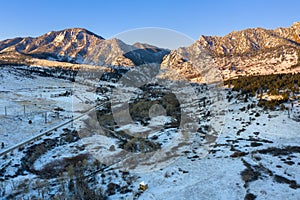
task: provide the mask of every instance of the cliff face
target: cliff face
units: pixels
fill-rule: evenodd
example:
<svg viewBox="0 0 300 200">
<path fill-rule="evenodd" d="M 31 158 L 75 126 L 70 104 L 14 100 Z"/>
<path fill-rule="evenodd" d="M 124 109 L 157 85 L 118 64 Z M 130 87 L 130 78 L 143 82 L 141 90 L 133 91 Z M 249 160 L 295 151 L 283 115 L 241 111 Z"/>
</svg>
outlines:
<svg viewBox="0 0 300 200">
<path fill-rule="evenodd" d="M 209 36 L 201 36 L 197 42 L 198 45 L 202 45 L 205 49 L 209 50 L 213 55 L 220 56 L 244 55 L 249 53 L 251 54 L 264 50 L 277 48 L 283 46 L 287 46 L 300 47 L 300 23 L 298 22 L 287 28 L 280 28 L 273 30 L 267 30 L 262 28 L 258 28 L 248 29 L 241 31 L 234 31 L 223 37 Z"/>
<path fill-rule="evenodd" d="M 36 38 L 26 37 L 28 38 L 18 38 L 6 40 L 0 42 L 0 57 L 1 61 L 6 61 L 11 64 L 23 58 L 23 65 L 31 58 L 38 59 L 45 59 L 55 61 L 74 63 L 80 64 L 85 63 L 95 65 L 133 66 L 149 62 L 153 62 L 160 63 L 164 55 L 170 52 L 167 50 L 152 46 L 141 45 L 129 45 L 115 38 L 107 40 L 85 29 L 77 28 L 72 29 L 67 29 L 59 31 L 52 31 Z"/>
<path fill-rule="evenodd" d="M 223 37 L 211 36 L 202 36 L 191 46 L 198 46 L 209 55 L 213 61 L 214 66 L 220 70 L 220 73 L 224 79 L 226 79 L 241 75 L 253 75 L 279 73 L 291 73 L 300 71 L 300 21 L 287 28 L 280 28 L 273 30 L 268 30 L 261 28 L 256 28 L 239 31 L 234 31 Z M 173 57 L 174 61 L 172 63 L 180 62 L 180 58 Z M 167 55 L 164 59 L 170 59 Z M 173 54 L 180 52 L 176 51 Z M 182 64 L 183 66 L 187 64 Z"/>
</svg>

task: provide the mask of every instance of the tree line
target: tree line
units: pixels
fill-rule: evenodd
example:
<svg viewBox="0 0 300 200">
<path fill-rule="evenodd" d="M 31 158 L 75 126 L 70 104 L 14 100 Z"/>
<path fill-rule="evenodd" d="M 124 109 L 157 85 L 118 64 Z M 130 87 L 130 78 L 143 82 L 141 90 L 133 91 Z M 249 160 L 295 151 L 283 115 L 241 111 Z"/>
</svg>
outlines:
<svg viewBox="0 0 300 200">
<path fill-rule="evenodd" d="M 299 100 L 297 94 L 299 94 L 300 78 L 300 73 L 295 73 L 291 74 L 276 74 L 253 76 L 241 76 L 237 78 L 228 80 L 223 83 L 227 85 L 235 91 L 239 91 L 242 94 L 247 95 L 254 96 L 258 97 L 259 101 L 258 105 L 267 107 L 272 109 L 280 105 L 281 107 L 282 103 L 290 101 Z M 280 98 L 266 101 L 268 100 L 263 99 L 263 95 L 280 95 Z"/>
</svg>

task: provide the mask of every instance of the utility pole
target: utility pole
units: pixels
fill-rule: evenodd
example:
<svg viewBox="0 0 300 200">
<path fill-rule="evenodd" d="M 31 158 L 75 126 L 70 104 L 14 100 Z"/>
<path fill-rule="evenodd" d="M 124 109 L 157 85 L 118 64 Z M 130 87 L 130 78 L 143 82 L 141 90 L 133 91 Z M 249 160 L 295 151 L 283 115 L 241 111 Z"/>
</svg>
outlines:
<svg viewBox="0 0 300 200">
<path fill-rule="evenodd" d="M 47 124 L 47 110 L 45 113 L 45 124 Z"/>
<path fill-rule="evenodd" d="M 23 105 L 24 115 L 26 114 L 26 107 L 27 106 Z"/>
<path fill-rule="evenodd" d="M 74 120 L 73 115 L 72 115 L 71 128 L 75 127 L 74 126 L 74 122 L 73 124 Z"/>
<path fill-rule="evenodd" d="M 7 116 L 7 107 L 5 105 L 5 116 Z"/>
</svg>

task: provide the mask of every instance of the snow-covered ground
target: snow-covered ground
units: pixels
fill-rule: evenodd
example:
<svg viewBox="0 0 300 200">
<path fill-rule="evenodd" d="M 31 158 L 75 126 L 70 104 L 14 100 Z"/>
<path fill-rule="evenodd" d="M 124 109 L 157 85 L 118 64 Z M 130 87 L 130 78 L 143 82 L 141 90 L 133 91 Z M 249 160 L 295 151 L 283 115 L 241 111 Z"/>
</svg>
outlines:
<svg viewBox="0 0 300 200">
<path fill-rule="evenodd" d="M 0 142 L 4 143 L 4 149 L 8 148 L 42 132 L 65 122 L 94 106 L 93 103 L 96 97 L 94 92 L 88 91 L 88 87 L 80 84 L 57 78 L 43 77 L 21 70 L 17 70 L 11 67 L 7 67 L 0 70 L 0 137 Z M 66 93 L 71 93 L 74 95 L 69 95 Z M 76 125 L 80 125 L 80 123 L 76 123 Z"/>
<path fill-rule="evenodd" d="M 201 159 L 192 161 L 184 156 L 166 168 L 158 171 L 144 174 L 140 174 L 140 181 L 144 181 L 149 185 L 149 189 L 142 194 L 140 199 L 243 199 L 247 193 L 252 193 L 259 199 L 300 199 L 300 193 L 299 187 L 300 179 L 300 149 L 299 145 L 300 139 L 299 131 L 300 123 L 288 118 L 287 112 L 277 111 L 267 112 L 257 108 L 242 112 L 238 109 L 248 105 L 240 102 L 229 105 L 228 110 L 232 110 L 226 114 L 226 123 L 222 133 L 218 138 L 214 147 L 209 155 Z M 257 172 L 261 174 L 256 180 L 250 181 L 247 186 L 241 175 L 242 171 L 246 169 L 243 159 L 254 168 L 258 167 Z M 279 183 L 275 177 L 281 176 L 290 180 L 295 180 L 298 185 L 297 188 L 291 188 L 289 184 L 283 182 Z M 298 147 L 297 151 L 281 155 L 279 150 L 289 146 Z M 271 148 L 278 148 L 278 155 L 260 153 L 259 150 Z M 245 125 L 240 122 L 249 122 L 249 117 L 252 112 L 259 112 L 260 116 L 251 121 L 251 125 Z M 231 156 L 236 152 L 245 152 L 246 155 L 238 157 Z M 262 146 L 251 145 L 252 141 L 258 141 Z M 244 128 L 246 129 L 237 136 L 237 131 Z M 295 164 L 284 162 L 289 160 Z"/>
<path fill-rule="evenodd" d="M 156 129 L 171 121 L 170 117 L 153 116 L 146 127 L 138 123 L 115 127 L 116 132 L 128 132 L 134 134 L 149 132 L 148 138 L 156 137 L 155 141 L 161 143 L 161 151 L 154 152 L 148 160 L 135 163 L 135 168 L 131 169 L 127 162 L 143 155 L 142 153 L 131 152 L 126 155 L 120 145 L 121 141 L 106 134 L 97 134 L 105 131 L 91 125 L 95 119 L 90 119 L 93 115 L 88 115 L 72 124 L 67 125 L 40 139 L 0 158 L 0 199 L 7 199 L 14 198 L 31 198 L 36 197 L 48 199 L 67 191 L 76 192 L 68 190 L 70 183 L 68 178 L 65 183 L 63 177 L 74 176 L 68 167 L 66 171 L 62 169 L 81 157 L 88 159 L 88 163 L 85 167 L 88 184 L 93 191 L 105 191 L 108 199 L 177 199 L 255 199 L 300 199 L 300 137 L 299 133 L 300 123 L 289 117 L 288 111 L 269 111 L 255 106 L 256 100 L 249 98 L 249 102 L 244 102 L 234 98 L 227 104 L 225 119 L 220 123 L 213 122 L 214 118 L 205 116 L 205 111 L 198 109 L 202 117 L 199 124 L 201 131 L 208 124 L 218 124 L 218 128 L 221 132 L 217 136 L 216 141 L 207 146 L 203 143 L 193 143 L 186 139 L 185 149 L 179 146 L 182 134 L 173 127 L 164 129 Z M 92 88 L 85 85 L 51 77 L 43 77 L 8 68 L 0 69 L 0 122 L 1 126 L 0 141 L 4 141 L 5 145 L 4 149 L 23 141 L 44 130 L 55 126 L 69 119 L 72 115 L 77 116 L 92 107 L 96 98 L 106 100 L 106 96 L 97 96 Z M 53 174 L 47 179 L 40 174 L 48 166 L 52 165 L 59 168 L 49 169 Z M 139 184 L 143 180 L 149 187 L 144 191 L 138 190 Z M 103 168 L 94 163 L 97 154 L 99 161 L 110 165 Z M 159 159 L 164 152 L 175 159 Z M 56 96 L 71 90 L 73 95 L 67 96 Z M 54 176 L 56 169 L 62 170 L 60 177 Z M 64 108 L 59 113 L 59 118 L 55 113 L 55 108 Z M 190 137 L 195 140 L 202 135 L 195 133 Z M 45 123 L 45 115 L 47 111 L 47 123 Z M 73 130 L 78 131 L 79 138 Z M 5 117 L 5 106 L 8 112 Z M 85 160 L 80 160 L 81 166 Z M 173 149 L 176 154 L 171 155 Z M 90 159 L 86 154 L 92 155 Z M 58 164 L 63 163 L 63 167 Z M 156 131 L 151 132 L 152 128 Z"/>
</svg>

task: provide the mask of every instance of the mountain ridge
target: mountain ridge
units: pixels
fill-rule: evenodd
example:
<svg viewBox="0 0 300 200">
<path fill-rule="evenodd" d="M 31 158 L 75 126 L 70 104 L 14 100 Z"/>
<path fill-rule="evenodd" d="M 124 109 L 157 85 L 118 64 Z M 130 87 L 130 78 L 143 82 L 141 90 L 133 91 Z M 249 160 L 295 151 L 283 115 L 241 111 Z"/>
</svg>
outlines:
<svg viewBox="0 0 300 200">
<path fill-rule="evenodd" d="M 115 38 L 109 39 L 105 39 L 102 37 L 83 28 L 70 28 L 58 31 L 51 31 L 35 38 L 31 37 L 8 39 L 0 42 L 0 61 L 8 61 L 1 64 L 14 64 L 16 59 L 12 59 L 14 54 L 17 55 L 21 54 L 24 57 L 23 62 L 18 64 L 26 64 L 26 60 L 30 59 L 30 57 L 37 59 L 45 59 L 57 61 L 81 64 L 123 66 L 130 67 L 150 62 L 161 62 L 164 55 L 168 53 L 168 50 L 152 46 L 155 51 L 150 51 L 147 49 L 139 48 L 133 45 L 129 45 L 120 40 Z M 129 56 L 126 56 L 127 52 L 131 52 Z"/>
<path fill-rule="evenodd" d="M 280 27 L 275 29 L 251 28 L 239 31 L 234 31 L 224 36 L 207 36 L 201 35 L 195 43 L 188 47 L 176 49 L 171 51 L 148 44 L 137 42 L 131 46 L 116 38 L 106 39 L 83 28 L 69 28 L 58 31 L 51 31 L 38 37 L 19 37 L 0 41 L 0 65 L 37 65 L 44 62 L 39 60 L 49 60 L 55 62 L 55 66 L 60 62 L 79 64 L 87 64 L 97 66 L 113 66 L 132 67 L 147 63 L 156 63 L 161 64 L 163 69 L 171 69 L 191 81 L 199 82 L 201 73 L 195 71 L 195 67 L 180 55 L 184 50 L 193 51 L 200 48 L 207 56 L 211 61 L 210 67 L 216 67 L 225 80 L 239 76 L 272 74 L 275 73 L 296 73 L 300 72 L 300 22 L 295 22 L 289 27 L 284 28 Z"/>
<path fill-rule="evenodd" d="M 277 73 L 296 73 L 300 72 L 300 22 L 295 22 L 289 27 L 285 28 L 269 29 L 271 30 L 260 28 L 251 28 L 239 31 L 234 31 L 224 36 L 205 36 L 201 35 L 198 40 L 189 47 L 190 49 L 199 48 L 208 56 L 205 57 L 211 60 L 213 67 L 217 68 L 224 80 L 234 78 L 238 76 L 259 75 L 263 75 Z M 180 49 L 171 51 L 172 56 L 166 56 L 163 61 L 165 64 L 167 59 L 169 63 L 174 63 L 180 72 L 183 67 L 187 71 L 195 72 L 195 66 L 192 67 L 190 64 L 185 64 L 189 61 L 183 61 L 182 56 L 174 56 L 174 54 L 180 54 Z M 188 79 L 186 80 L 192 81 L 189 74 L 180 73 Z M 174 69 L 174 65 L 169 67 Z M 194 73 L 195 75 L 200 73 Z"/>
<path fill-rule="evenodd" d="M 268 48 L 277 47 L 281 43 L 287 43 L 293 45 L 300 46 L 300 22 L 296 22 L 288 28 L 282 28 L 282 27 L 272 30 L 273 29 L 255 28 L 249 28 L 244 30 L 238 31 L 233 31 L 228 34 L 224 36 L 207 36 L 201 35 L 197 42 L 200 45 L 214 53 L 218 55 L 225 55 L 238 54 L 249 53 L 246 51 L 257 50 L 264 48 Z M 241 47 L 244 45 L 246 49 Z"/>
</svg>

